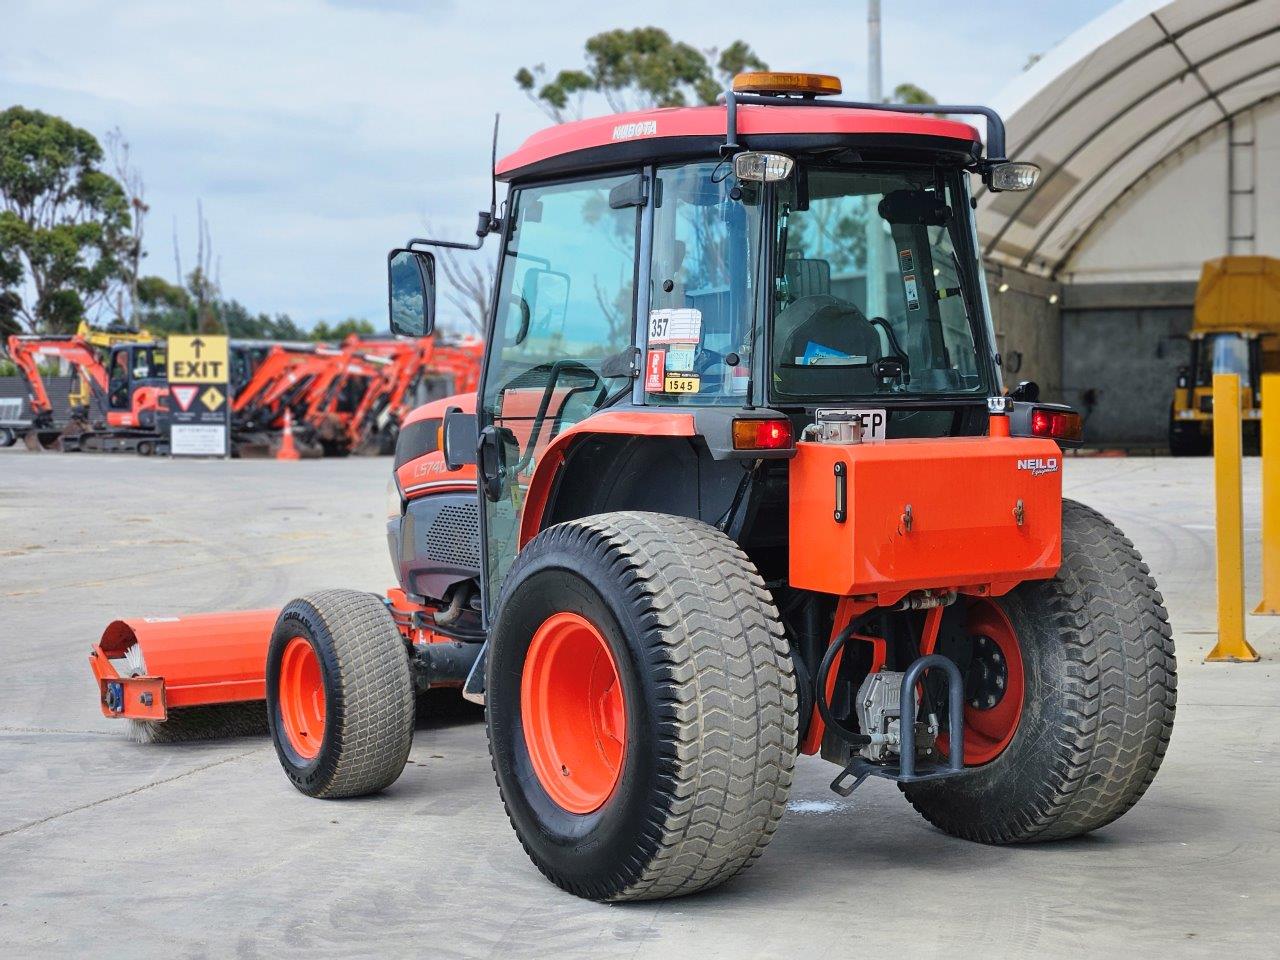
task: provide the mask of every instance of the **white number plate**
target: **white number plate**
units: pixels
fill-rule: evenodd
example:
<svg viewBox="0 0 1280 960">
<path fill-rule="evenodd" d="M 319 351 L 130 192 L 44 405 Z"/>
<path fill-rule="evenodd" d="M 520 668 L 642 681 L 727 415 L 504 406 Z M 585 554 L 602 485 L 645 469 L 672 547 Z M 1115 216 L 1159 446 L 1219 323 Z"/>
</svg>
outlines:
<svg viewBox="0 0 1280 960">
<path fill-rule="evenodd" d="M 882 441 L 886 439 L 887 414 L 885 409 L 824 408 L 815 411 L 815 418 L 820 419 L 835 414 L 856 416 L 862 423 L 862 436 L 865 441 Z"/>
</svg>

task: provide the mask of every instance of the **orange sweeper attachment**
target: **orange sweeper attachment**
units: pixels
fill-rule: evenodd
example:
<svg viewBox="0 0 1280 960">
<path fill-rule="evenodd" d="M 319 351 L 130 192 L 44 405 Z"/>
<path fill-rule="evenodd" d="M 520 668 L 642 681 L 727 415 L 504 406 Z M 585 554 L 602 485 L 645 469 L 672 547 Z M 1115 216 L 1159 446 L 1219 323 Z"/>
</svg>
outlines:
<svg viewBox="0 0 1280 960">
<path fill-rule="evenodd" d="M 169 742 L 266 734 L 265 696 L 267 651 L 282 610 L 272 608 L 239 612 L 150 616 L 112 621 L 89 655 L 103 716 L 126 720 L 132 737 L 142 742 Z M 391 488 L 395 495 L 392 546 L 395 568 L 415 590 L 430 592 L 433 584 L 423 582 L 413 558 L 414 533 L 400 537 L 400 489 L 409 502 L 422 506 L 440 499 L 451 501 L 459 495 L 474 498 L 476 475 L 473 466 L 447 470 L 439 447 L 442 417 L 447 410 L 474 411 L 473 396 L 436 400 L 412 411 L 405 420 Z M 474 661 L 474 648 L 463 645 L 469 639 L 463 607 L 473 596 L 468 589 L 451 589 L 443 606 L 413 602 L 402 589 L 393 588 L 380 601 L 406 644 L 422 653 L 421 689 L 459 685 Z M 433 578 L 438 583 L 451 583 L 447 572 Z M 451 528 L 447 515 L 442 530 Z"/>
</svg>

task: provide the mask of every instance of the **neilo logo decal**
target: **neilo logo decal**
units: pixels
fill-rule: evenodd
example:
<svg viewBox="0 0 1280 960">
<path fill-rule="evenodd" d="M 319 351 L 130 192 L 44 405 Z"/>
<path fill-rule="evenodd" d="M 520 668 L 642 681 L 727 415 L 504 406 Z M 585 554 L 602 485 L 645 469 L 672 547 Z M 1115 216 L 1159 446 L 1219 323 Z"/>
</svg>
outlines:
<svg viewBox="0 0 1280 960">
<path fill-rule="evenodd" d="M 1034 476 L 1058 472 L 1059 466 L 1058 458 L 1053 456 L 1048 458 L 1023 458 L 1017 460 L 1017 469 L 1028 471 Z"/>
</svg>

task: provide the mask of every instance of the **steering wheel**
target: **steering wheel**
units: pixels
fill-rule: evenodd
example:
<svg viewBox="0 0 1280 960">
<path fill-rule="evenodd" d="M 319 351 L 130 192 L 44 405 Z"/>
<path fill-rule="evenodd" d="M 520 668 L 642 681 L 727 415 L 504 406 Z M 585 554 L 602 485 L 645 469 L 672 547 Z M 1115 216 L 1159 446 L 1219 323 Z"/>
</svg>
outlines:
<svg viewBox="0 0 1280 960">
<path fill-rule="evenodd" d="M 527 447 L 514 469 L 517 474 L 525 470 L 531 461 L 548 412 L 549 406 L 561 373 L 567 370 L 586 374 L 592 381 L 588 386 L 575 389 L 591 389 L 598 386 L 601 391 L 600 402 L 604 399 L 605 386 L 594 370 L 577 360 L 567 359 L 557 361 L 550 365 L 548 377 L 531 428 Z"/>
</svg>

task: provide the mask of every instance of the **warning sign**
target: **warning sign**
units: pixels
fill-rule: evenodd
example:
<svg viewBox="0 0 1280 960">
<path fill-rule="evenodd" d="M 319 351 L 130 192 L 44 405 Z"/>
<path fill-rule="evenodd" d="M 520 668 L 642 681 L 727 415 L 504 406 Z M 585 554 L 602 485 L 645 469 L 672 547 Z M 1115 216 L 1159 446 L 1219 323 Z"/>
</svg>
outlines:
<svg viewBox="0 0 1280 960">
<path fill-rule="evenodd" d="M 663 388 L 665 361 L 665 353 L 661 350 L 649 350 L 647 356 L 645 387 L 645 392 L 661 392 Z"/>
<path fill-rule="evenodd" d="M 179 410 L 184 411 L 188 411 L 200 388 L 195 385 L 175 385 L 170 388 L 171 395 L 177 405 Z"/>
<path fill-rule="evenodd" d="M 167 359 L 172 418 L 170 450 L 174 456 L 226 456 L 228 451 L 229 416 L 228 391 L 228 337 L 219 335 L 195 335 L 191 336 L 171 336 L 168 341 Z"/>
<path fill-rule="evenodd" d="M 201 394 L 201 400 L 207 410 L 215 412 L 221 408 L 225 399 L 225 394 L 218 387 L 210 386 Z"/>
</svg>

